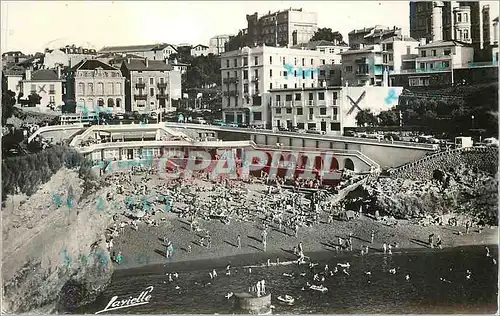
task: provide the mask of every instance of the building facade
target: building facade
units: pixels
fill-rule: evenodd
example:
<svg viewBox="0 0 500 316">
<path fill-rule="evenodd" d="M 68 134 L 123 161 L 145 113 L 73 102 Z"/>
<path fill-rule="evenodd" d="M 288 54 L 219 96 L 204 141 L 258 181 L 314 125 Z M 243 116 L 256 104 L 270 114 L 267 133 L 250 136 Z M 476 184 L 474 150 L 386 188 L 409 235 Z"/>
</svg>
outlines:
<svg viewBox="0 0 500 316">
<path fill-rule="evenodd" d="M 223 114 L 223 120 L 230 122 L 247 123 L 255 125 L 265 125 L 270 126 L 271 122 L 270 109 L 271 105 L 269 91 L 273 89 L 302 88 L 309 88 L 327 85 L 327 82 L 340 75 L 340 65 L 331 63 L 333 59 L 327 59 L 325 53 L 317 51 L 276 47 L 261 46 L 252 48 L 246 47 L 235 51 L 227 52 L 221 55 L 221 72 L 223 88 L 222 110 Z"/>
<path fill-rule="evenodd" d="M 22 62 L 32 57 L 24 54 L 20 51 L 11 51 L 9 52 L 2 53 L 2 69 L 7 69 L 12 67 L 17 64 Z"/>
<path fill-rule="evenodd" d="M 67 89 L 71 92 L 72 98 L 77 104 L 76 112 L 79 113 L 86 110 L 90 112 L 96 112 L 103 111 L 115 113 L 125 113 L 124 103 L 125 97 L 125 79 L 122 75 L 120 70 L 98 60 L 83 60 L 72 68 L 70 78 L 67 84 L 72 86 Z"/>
<path fill-rule="evenodd" d="M 61 75 L 61 68 L 56 69 L 43 69 L 32 72 L 30 69 L 26 70 L 24 79 L 20 81 L 21 91 L 19 92 L 23 93 L 23 99 L 28 99 L 29 95 L 36 94 L 41 97 L 40 103 L 35 106 L 43 110 L 53 109 L 63 104 L 63 96 L 65 92 L 64 87 L 65 81 Z"/>
<path fill-rule="evenodd" d="M 3 70 L 3 75 L 6 77 L 7 81 L 7 89 L 15 93 L 17 99 L 17 97 L 21 91 L 22 87 L 21 81 L 23 78 L 25 73 L 25 69 L 22 67 L 17 66 L 13 66 L 13 67 L 4 71 Z"/>
<path fill-rule="evenodd" d="M 205 45 L 199 44 L 193 47 L 192 47 L 190 52 L 191 56 L 197 57 L 202 56 L 208 56 L 209 53 L 213 53 L 209 50 L 209 47 Z"/>
<path fill-rule="evenodd" d="M 130 59 L 122 63 L 121 70 L 126 79 L 126 98 L 125 106 L 127 111 L 137 111 L 142 114 L 153 112 L 165 112 L 176 111 L 172 104 L 172 99 L 175 100 L 181 98 L 181 76 L 180 72 L 173 70 L 172 66 L 167 64 L 162 61 L 155 61 L 146 59 Z"/>
<path fill-rule="evenodd" d="M 210 52 L 211 52 L 215 55 L 219 55 L 225 52 L 225 45 L 230 39 L 231 35 L 223 34 L 225 35 L 217 35 L 209 39 L 209 46 Z"/>
<path fill-rule="evenodd" d="M 500 29 L 499 24 L 499 17 L 498 17 L 493 20 L 492 27 L 492 35 L 491 46 L 490 44 L 492 51 L 492 61 L 496 64 L 498 64 L 499 60 L 499 56 L 498 41 Z"/>
<path fill-rule="evenodd" d="M 484 26 L 490 24 L 490 21 L 484 21 L 489 18 L 489 7 L 484 6 L 480 1 L 473 2 L 471 1 L 410 1 L 410 36 L 416 39 L 425 38 L 427 42 L 444 40 L 445 41 L 454 40 L 472 44 L 476 51 L 481 51 L 484 47 L 484 43 L 489 42 L 489 33 L 484 31 Z"/>
<path fill-rule="evenodd" d="M 171 44 L 163 43 L 161 44 L 142 45 L 128 46 L 121 46 L 105 47 L 98 52 L 101 54 L 111 53 L 128 54 L 132 54 L 146 58 L 152 60 L 159 60 L 163 61 L 167 60 L 171 54 L 177 53 L 177 48 Z"/>
<path fill-rule="evenodd" d="M 76 45 L 69 46 L 70 45 L 57 49 L 52 50 L 48 49 L 45 50 L 44 63 L 44 68 L 48 69 L 57 67 L 57 65 L 61 65 L 64 67 L 73 67 L 77 64 L 83 60 L 87 59 L 91 59 L 95 58 L 97 54 L 95 49 L 91 49 L 79 47 L 74 46 Z"/>
<path fill-rule="evenodd" d="M 317 13 L 313 12 L 305 12 L 301 9 L 294 9 L 290 8 L 285 10 L 267 14 L 259 18 L 258 13 L 251 15 L 247 15 L 247 23 L 248 45 L 252 46 L 264 44 L 268 46 L 278 46 L 283 47 L 296 45 L 302 43 L 307 43 L 313 36 L 317 29 Z"/>
</svg>

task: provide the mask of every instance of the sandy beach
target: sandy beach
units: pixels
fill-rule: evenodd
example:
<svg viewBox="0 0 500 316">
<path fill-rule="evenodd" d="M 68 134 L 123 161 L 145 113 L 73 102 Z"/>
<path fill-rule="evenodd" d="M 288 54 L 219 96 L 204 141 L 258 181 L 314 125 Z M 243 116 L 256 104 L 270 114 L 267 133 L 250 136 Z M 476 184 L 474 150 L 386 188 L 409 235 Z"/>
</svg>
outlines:
<svg viewBox="0 0 500 316">
<path fill-rule="evenodd" d="M 166 213 L 167 222 L 161 222 L 159 227 L 149 227 L 141 224 L 137 232 L 127 227 L 122 235 L 116 238 L 114 249 L 122 252 L 125 260 L 119 265 L 115 264 L 115 269 L 124 269 L 156 264 L 164 264 L 213 259 L 220 263 L 221 268 L 226 266 L 228 258 L 234 257 L 245 258 L 241 264 L 252 264 L 264 262 L 269 258 L 274 263 L 277 257 L 282 261 L 296 258 L 291 251 L 299 242 L 303 243 L 305 255 L 314 252 L 331 252 L 331 256 L 360 254 L 361 246 L 368 246 L 371 253 L 382 252 L 383 243 L 399 242 L 399 249 L 411 248 L 438 251 L 440 249 L 430 249 L 427 243 L 428 234 L 440 235 L 443 241 L 443 247 L 453 247 L 471 245 L 493 245 L 498 243 L 498 227 L 487 227 L 480 234 L 477 228 L 472 228 L 470 234 L 465 235 L 465 227 L 445 226 L 423 226 L 412 224 L 407 221 L 399 220 L 397 226 L 390 227 L 366 216 L 349 221 L 335 221 L 328 225 L 325 218 L 318 226 L 300 228 L 296 238 L 292 231 L 287 235 L 272 226 L 267 237 L 267 250 L 263 251 L 261 239 L 261 231 L 255 223 L 240 222 L 232 221 L 228 226 L 219 221 L 200 221 L 202 226 L 210 230 L 212 238 L 211 248 L 202 247 L 196 243 L 200 239 L 195 232 L 190 231 L 188 219 L 180 218 L 174 213 Z M 335 251 L 338 237 L 346 238 L 351 231 L 353 235 L 353 251 Z M 173 242 L 174 250 L 173 258 L 165 259 L 165 248 L 162 239 L 166 237 Z M 241 249 L 237 248 L 237 235 L 241 235 Z M 374 244 L 370 243 L 372 229 L 374 233 Z M 186 250 L 190 244 L 192 249 L 191 254 Z M 175 265 L 181 269 L 183 265 Z M 399 251 L 393 248 L 393 252 Z"/>
</svg>

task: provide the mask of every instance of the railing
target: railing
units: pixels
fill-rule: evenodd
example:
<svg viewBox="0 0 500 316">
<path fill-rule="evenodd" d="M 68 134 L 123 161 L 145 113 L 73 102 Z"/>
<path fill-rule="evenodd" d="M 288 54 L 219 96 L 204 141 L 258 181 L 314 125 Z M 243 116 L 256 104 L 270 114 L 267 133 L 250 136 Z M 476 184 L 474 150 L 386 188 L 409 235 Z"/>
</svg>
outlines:
<svg viewBox="0 0 500 316">
<path fill-rule="evenodd" d="M 136 82 L 135 87 L 139 89 L 145 88 L 146 84 L 144 83 L 137 83 Z"/>
<path fill-rule="evenodd" d="M 147 95 L 145 94 L 141 94 L 137 95 L 134 95 L 134 100 L 147 100 Z"/>
<path fill-rule="evenodd" d="M 318 106 L 326 106 L 326 100 L 318 100 L 317 103 Z"/>
<path fill-rule="evenodd" d="M 293 101 L 293 106 L 298 107 L 304 106 L 303 105 L 303 101 L 299 100 L 295 100 L 297 101 Z"/>
<path fill-rule="evenodd" d="M 167 87 L 167 83 L 161 83 L 161 82 L 157 84 L 157 87 L 160 89 L 165 89 Z"/>
</svg>

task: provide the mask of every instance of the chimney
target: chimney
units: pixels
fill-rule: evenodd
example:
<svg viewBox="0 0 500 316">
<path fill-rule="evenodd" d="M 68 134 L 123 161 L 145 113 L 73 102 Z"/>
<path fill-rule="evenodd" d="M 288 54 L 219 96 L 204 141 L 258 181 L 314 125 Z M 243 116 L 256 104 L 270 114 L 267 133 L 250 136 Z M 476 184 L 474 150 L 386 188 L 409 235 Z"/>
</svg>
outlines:
<svg viewBox="0 0 500 316">
<path fill-rule="evenodd" d="M 61 77 L 61 67 L 58 65 L 56 69 L 57 69 L 57 76 L 60 81 Z"/>
<path fill-rule="evenodd" d="M 426 45 L 426 39 L 424 38 L 420 38 L 419 41 L 420 42 L 419 45 L 420 46 Z"/>
<path fill-rule="evenodd" d="M 25 74 L 26 80 L 31 80 L 31 69 L 26 69 L 26 73 Z"/>
<path fill-rule="evenodd" d="M 148 67 L 148 60 L 149 59 L 145 58 L 145 63 L 147 69 Z"/>
</svg>

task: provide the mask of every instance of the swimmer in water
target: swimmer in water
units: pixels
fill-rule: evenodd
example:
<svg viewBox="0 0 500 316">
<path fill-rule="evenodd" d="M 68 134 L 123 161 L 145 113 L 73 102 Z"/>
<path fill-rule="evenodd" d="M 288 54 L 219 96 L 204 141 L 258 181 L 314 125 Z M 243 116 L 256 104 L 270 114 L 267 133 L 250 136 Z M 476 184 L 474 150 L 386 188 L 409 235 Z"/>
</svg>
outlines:
<svg viewBox="0 0 500 316">
<path fill-rule="evenodd" d="M 168 275 L 169 279 L 169 282 L 172 282 L 173 281 L 172 276 L 171 274 Z"/>
<path fill-rule="evenodd" d="M 267 266 L 269 267 L 271 264 L 271 262 L 269 258 L 267 261 Z"/>
<path fill-rule="evenodd" d="M 467 273 L 466 278 L 467 279 L 469 280 L 470 279 L 472 274 L 470 270 L 467 270 L 466 273 Z"/>
<path fill-rule="evenodd" d="M 326 264 L 324 270 L 325 272 L 329 270 L 328 264 Z"/>
<path fill-rule="evenodd" d="M 367 275 L 371 275 L 371 273 L 372 272 L 368 271 L 364 273 Z"/>
<path fill-rule="evenodd" d="M 217 273 L 215 269 L 214 268 L 212 273 L 214 278 L 217 277 Z"/>
<path fill-rule="evenodd" d="M 338 269 L 336 265 L 333 272 L 336 273 L 338 272 Z"/>
<path fill-rule="evenodd" d="M 347 275 L 351 275 L 345 270 L 347 269 L 343 269 L 343 273 Z"/>
<path fill-rule="evenodd" d="M 250 273 L 252 273 L 252 270 L 250 266 L 248 269 L 249 274 Z"/>
<path fill-rule="evenodd" d="M 486 251 L 486 257 L 490 257 L 491 256 L 490 251 L 488 247 L 485 247 Z"/>
<path fill-rule="evenodd" d="M 405 278 L 407 281 L 411 278 L 410 277 L 408 273 L 405 277 Z"/>
<path fill-rule="evenodd" d="M 393 268 L 389 270 L 389 273 L 394 274 L 396 274 L 396 270 L 397 269 Z"/>
</svg>

